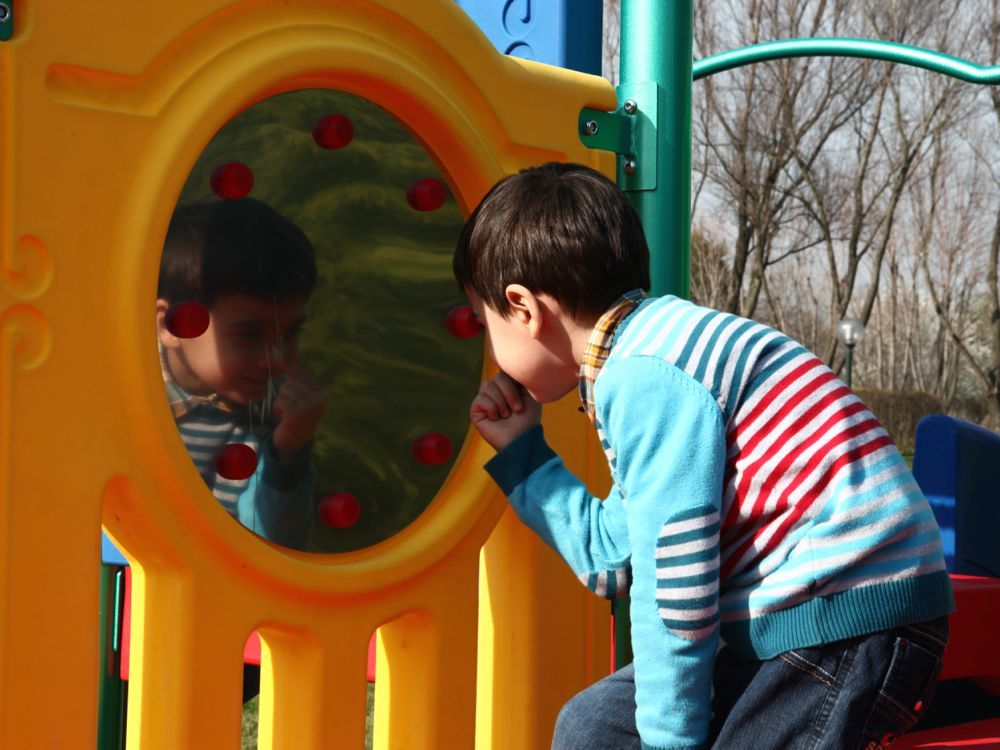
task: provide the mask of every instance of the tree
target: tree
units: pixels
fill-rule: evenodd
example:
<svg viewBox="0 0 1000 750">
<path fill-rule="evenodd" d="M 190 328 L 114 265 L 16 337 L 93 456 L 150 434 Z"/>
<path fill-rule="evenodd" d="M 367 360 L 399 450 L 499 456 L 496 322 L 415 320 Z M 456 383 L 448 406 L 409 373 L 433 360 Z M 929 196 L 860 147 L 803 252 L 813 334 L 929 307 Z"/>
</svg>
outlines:
<svg viewBox="0 0 1000 750">
<path fill-rule="evenodd" d="M 954 222 L 954 213 L 947 204 L 947 196 L 957 191 L 947 189 L 955 152 L 948 153 L 943 139 L 938 145 L 939 156 L 925 212 L 938 221 L 928 221 L 924 232 L 928 240 L 921 246 L 921 261 L 928 290 L 942 329 L 967 364 L 989 406 L 991 423 L 1000 424 L 1000 281 L 997 276 L 1000 259 L 1000 171 L 997 167 L 995 135 L 1000 124 L 1000 90 L 994 87 L 977 92 L 976 102 L 985 118 L 974 118 L 985 128 L 964 143 L 971 176 L 964 187 L 970 205 L 959 223 Z M 963 264 L 973 272 L 957 289 L 963 302 L 967 300 L 972 304 L 955 304 L 956 284 L 933 263 L 932 245 L 946 245 L 949 240 L 963 239 L 976 228 L 980 232 L 967 243 L 982 250 Z M 978 21 L 971 39 L 988 64 L 996 65 L 1000 59 L 1000 8 L 995 1 L 975 4 Z M 987 225 L 984 218 L 992 216 L 992 231 L 983 231 Z"/>
<path fill-rule="evenodd" d="M 869 330 L 855 360 L 855 380 L 884 388 L 928 391 L 952 407 L 974 396 L 1000 400 L 1000 290 L 996 272 L 1000 248 L 1000 174 L 996 135 L 1000 117 L 1000 94 L 924 70 L 857 59 L 803 58 L 747 66 L 694 83 L 692 297 L 700 302 L 776 325 L 840 368 L 844 359 L 833 334 L 837 322 L 848 313 L 862 318 Z M 821 36 L 874 38 L 926 48 L 996 65 L 1000 6 L 995 0 L 892 0 L 699 0 L 695 7 L 695 58 L 771 40 Z M 607 1 L 605 65 L 617 68 L 619 0 Z"/>
</svg>

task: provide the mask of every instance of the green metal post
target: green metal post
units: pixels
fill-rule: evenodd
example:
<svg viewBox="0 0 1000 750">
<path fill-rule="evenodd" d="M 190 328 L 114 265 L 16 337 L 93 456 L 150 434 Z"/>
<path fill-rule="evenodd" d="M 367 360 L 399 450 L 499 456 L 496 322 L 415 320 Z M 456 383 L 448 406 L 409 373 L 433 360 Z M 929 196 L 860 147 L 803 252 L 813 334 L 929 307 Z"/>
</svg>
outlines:
<svg viewBox="0 0 1000 750">
<path fill-rule="evenodd" d="M 622 0 L 619 98 L 622 103 L 631 98 L 637 105 L 636 116 L 655 124 L 655 159 L 651 164 L 643 157 L 635 161 L 635 172 L 631 174 L 625 169 L 620 182 L 639 212 L 650 245 L 652 293 L 688 296 L 690 271 L 691 133 L 691 108 L 693 37 L 693 0 Z M 654 169 L 655 175 L 642 174 Z"/>
<path fill-rule="evenodd" d="M 693 0 L 622 0 L 621 23 L 619 103 L 628 116 L 638 117 L 639 153 L 626 157 L 619 168 L 619 183 L 635 206 L 641 218 L 650 249 L 651 292 L 655 295 L 672 294 L 689 297 L 690 264 L 691 136 L 693 29 Z M 633 660 L 628 612 L 628 598 L 614 602 L 616 667 L 622 667 Z"/>
<path fill-rule="evenodd" d="M 121 566 L 102 564 L 100 582 L 100 655 L 101 669 L 99 681 L 99 702 L 97 750 L 119 750 L 124 747 L 126 686 L 120 677 L 120 647 L 119 640 L 124 582 L 124 572 Z"/>
</svg>

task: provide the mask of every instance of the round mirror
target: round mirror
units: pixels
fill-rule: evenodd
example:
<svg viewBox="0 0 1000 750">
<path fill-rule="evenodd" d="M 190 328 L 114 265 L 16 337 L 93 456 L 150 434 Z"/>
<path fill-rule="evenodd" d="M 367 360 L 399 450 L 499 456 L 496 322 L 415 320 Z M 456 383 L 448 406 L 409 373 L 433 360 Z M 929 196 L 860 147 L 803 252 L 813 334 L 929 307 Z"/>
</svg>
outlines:
<svg viewBox="0 0 1000 750">
<path fill-rule="evenodd" d="M 317 552 L 341 552 L 369 546 L 398 533 L 424 511 L 445 480 L 468 429 L 467 407 L 477 389 L 482 366 L 482 336 L 451 273 L 451 255 L 464 220 L 434 160 L 406 127 L 379 106 L 354 95 L 329 90 L 304 90 L 271 97 L 249 108 L 225 125 L 209 143 L 184 186 L 165 241 L 157 297 L 157 332 L 168 400 L 187 451 L 214 496 L 235 519 L 256 533 L 291 548 Z"/>
</svg>

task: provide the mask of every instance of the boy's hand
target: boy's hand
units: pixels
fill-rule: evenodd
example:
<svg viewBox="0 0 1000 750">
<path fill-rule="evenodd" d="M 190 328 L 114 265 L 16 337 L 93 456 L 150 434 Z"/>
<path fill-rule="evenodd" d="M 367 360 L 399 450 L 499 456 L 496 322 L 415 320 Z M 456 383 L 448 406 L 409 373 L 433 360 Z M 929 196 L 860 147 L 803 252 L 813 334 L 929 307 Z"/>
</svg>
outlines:
<svg viewBox="0 0 1000 750">
<path fill-rule="evenodd" d="M 289 371 L 275 398 L 273 412 L 278 421 L 272 437 L 273 445 L 280 459 L 284 459 L 305 447 L 312 439 L 326 406 L 327 400 L 326 395 L 317 383 L 303 371 L 295 369 Z"/>
<path fill-rule="evenodd" d="M 484 381 L 470 408 L 470 420 L 482 437 L 499 452 L 531 427 L 541 421 L 541 406 L 516 382 L 507 375 L 501 372 L 492 379 Z"/>
</svg>

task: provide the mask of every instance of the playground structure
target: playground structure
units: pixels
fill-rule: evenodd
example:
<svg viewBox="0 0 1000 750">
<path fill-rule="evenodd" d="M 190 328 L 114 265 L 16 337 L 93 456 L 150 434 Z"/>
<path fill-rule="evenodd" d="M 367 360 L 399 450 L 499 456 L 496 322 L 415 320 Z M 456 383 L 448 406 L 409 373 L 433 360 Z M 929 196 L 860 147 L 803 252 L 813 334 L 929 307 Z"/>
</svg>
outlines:
<svg viewBox="0 0 1000 750">
<path fill-rule="evenodd" d="M 264 655 L 259 746 L 300 748 L 363 745 L 368 641 L 379 630 L 376 743 L 385 747 L 456 747 L 537 745 L 560 700 L 607 669 L 607 613 L 556 564 L 538 576 L 538 558 L 547 554 L 508 519 L 485 554 L 480 552 L 505 507 L 480 468 L 489 451 L 475 439 L 467 442 L 434 502 L 414 523 L 385 543 L 342 555 L 295 553 L 264 543 L 233 524 L 200 483 L 165 407 L 149 312 L 166 223 L 186 176 L 217 129 L 232 116 L 266 97 L 301 88 L 337 89 L 369 99 L 405 122 L 439 161 L 452 193 L 466 212 L 500 176 L 547 159 L 569 159 L 607 167 L 610 157 L 585 148 L 572 125 L 583 107 L 613 109 L 615 93 L 604 80 L 500 56 L 454 3 L 390 2 L 186 2 L 170 7 L 138 5 L 127 12 L 109 1 L 75 8 L 35 5 L 14 8 L 14 33 L 1 49 L 3 154 L 0 159 L 3 221 L 0 387 L 0 519 L 4 592 L 0 610 L 0 745 L 13 748 L 90 746 L 97 734 L 98 604 L 101 524 L 132 562 L 134 586 L 127 740 L 129 747 L 237 747 L 239 742 L 243 644 L 258 631 Z M 556 440 L 582 474 L 600 483 L 598 452 L 565 424 L 568 405 L 549 416 Z M 52 720 L 54 684 L 74 686 L 57 699 L 60 718 Z M 68 442 L 54 467 L 55 428 Z M 527 634 L 549 630 L 548 644 Z"/>
<path fill-rule="evenodd" d="M 249 634 L 260 633 L 263 657 L 260 748 L 362 747 L 368 641 L 377 629 L 376 747 L 544 748 L 561 702 L 608 671 L 608 612 L 504 508 L 504 501 L 479 468 L 491 451 L 470 435 L 431 506 L 403 531 L 372 547 L 333 556 L 294 552 L 261 541 L 229 522 L 192 469 L 165 405 L 149 316 L 166 222 L 183 184 L 211 136 L 234 115 L 271 96 L 307 88 L 336 89 L 369 99 L 405 123 L 438 162 L 459 205 L 466 213 L 501 176 L 550 159 L 585 162 L 614 175 L 634 195 L 654 248 L 654 292 L 686 293 L 691 79 L 725 69 L 724 60 L 691 65 L 691 0 L 624 2 L 622 84 L 618 94 L 602 79 L 499 55 L 453 1 L 327 0 L 285 6 L 275 0 L 214 0 L 128 8 L 98 0 L 85 5 L 2 4 L 0 60 L 0 519 L 0 748 L 88 747 L 98 732 L 100 526 L 125 550 L 134 571 L 127 745 L 133 748 L 238 747 L 242 650 Z M 603 456 L 578 427 L 575 404 L 567 401 L 545 412 L 549 439 L 597 494 L 607 486 Z M 885 54 L 890 46 L 812 49 L 803 41 L 766 54 Z M 1000 83 L 999 72 L 962 64 L 971 81 Z M 920 59 L 946 68 L 944 57 L 922 52 Z"/>
</svg>

